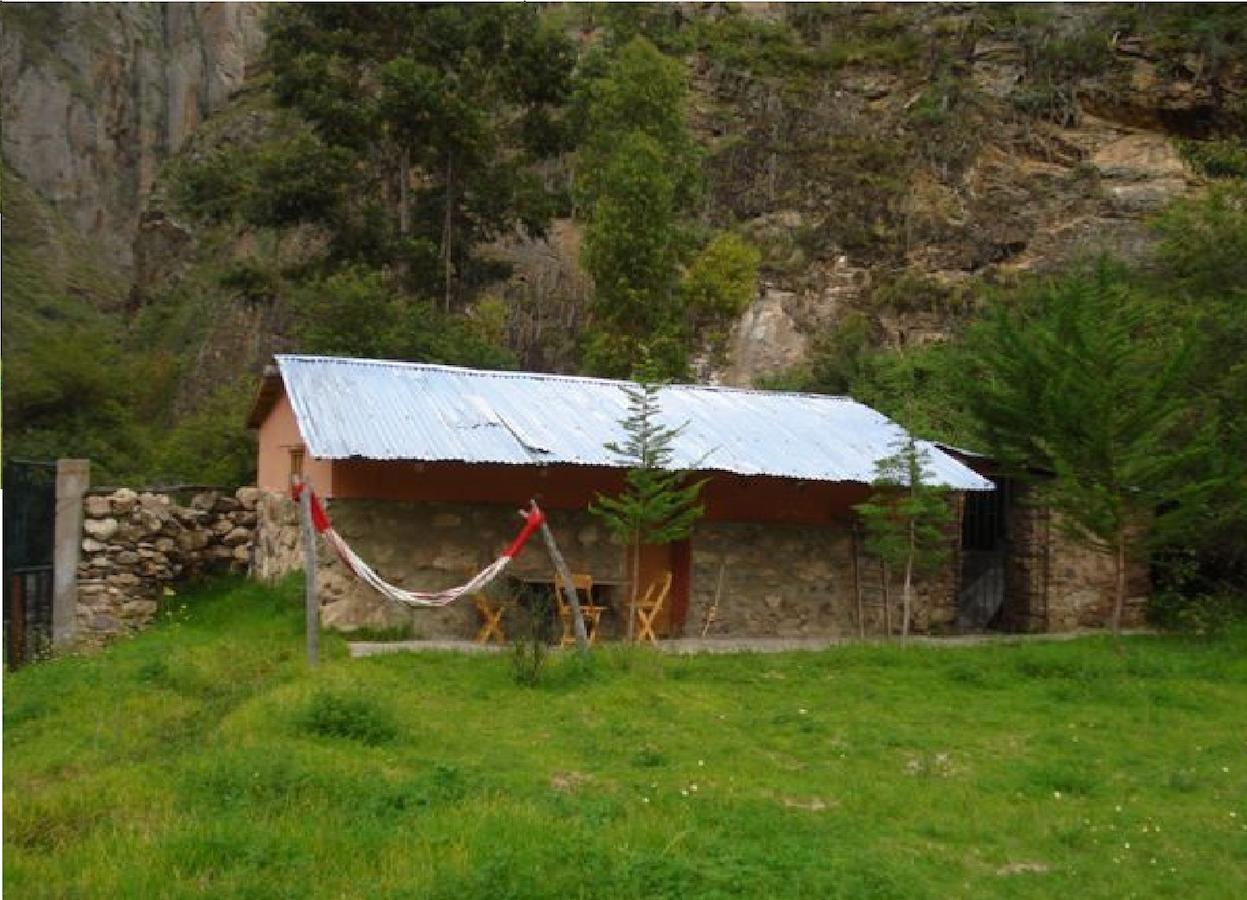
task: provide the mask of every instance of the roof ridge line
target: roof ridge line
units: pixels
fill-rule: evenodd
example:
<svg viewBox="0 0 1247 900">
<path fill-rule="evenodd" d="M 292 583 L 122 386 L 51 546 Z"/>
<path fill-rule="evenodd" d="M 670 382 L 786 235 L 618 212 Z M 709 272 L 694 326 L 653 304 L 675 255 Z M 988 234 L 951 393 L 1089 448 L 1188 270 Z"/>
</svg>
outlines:
<svg viewBox="0 0 1247 900">
<path fill-rule="evenodd" d="M 592 376 L 518 370 L 495 370 L 445 364 L 383 359 L 327 356 L 312 354 L 275 354 L 275 359 L 280 360 L 286 359 L 299 361 L 443 371 L 481 377 L 517 378 L 532 378 L 621 386 L 638 386 L 639 382 L 623 379 L 615 379 Z M 661 389 L 691 390 L 775 396 L 805 397 L 822 400 L 835 400 L 863 405 L 853 397 L 841 394 L 825 394 L 808 391 L 788 391 L 726 385 L 717 385 L 694 383 L 661 383 Z"/>
</svg>

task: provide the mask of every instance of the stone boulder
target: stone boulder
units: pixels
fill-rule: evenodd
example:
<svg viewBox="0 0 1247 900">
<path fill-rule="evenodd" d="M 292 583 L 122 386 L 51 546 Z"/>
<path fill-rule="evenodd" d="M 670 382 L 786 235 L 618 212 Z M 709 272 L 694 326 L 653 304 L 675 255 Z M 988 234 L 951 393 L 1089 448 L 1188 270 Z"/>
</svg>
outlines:
<svg viewBox="0 0 1247 900">
<path fill-rule="evenodd" d="M 110 515 L 112 508 L 110 499 L 105 496 L 87 496 L 84 502 L 84 510 L 87 516 L 93 518 L 104 518 Z"/>
<path fill-rule="evenodd" d="M 208 513 L 212 512 L 218 500 L 218 494 L 215 492 L 204 492 L 195 495 L 192 499 L 190 505 L 192 509 Z"/>
<path fill-rule="evenodd" d="M 119 529 L 119 522 L 114 518 L 109 517 L 102 519 L 88 519 L 84 521 L 84 530 L 88 536 L 98 541 L 106 543 L 116 535 Z"/>
<path fill-rule="evenodd" d="M 261 492 L 259 488 L 247 486 L 239 488 L 235 496 L 242 508 L 250 511 L 255 510 L 260 498 Z"/>
<path fill-rule="evenodd" d="M 116 515 L 128 515 L 133 511 L 138 501 L 138 494 L 133 490 L 126 488 L 120 488 L 109 496 L 112 512 Z"/>
<path fill-rule="evenodd" d="M 226 545 L 232 547 L 237 547 L 249 543 L 251 537 L 251 533 L 248 529 L 240 527 L 235 527 L 222 537 L 222 542 Z"/>
</svg>

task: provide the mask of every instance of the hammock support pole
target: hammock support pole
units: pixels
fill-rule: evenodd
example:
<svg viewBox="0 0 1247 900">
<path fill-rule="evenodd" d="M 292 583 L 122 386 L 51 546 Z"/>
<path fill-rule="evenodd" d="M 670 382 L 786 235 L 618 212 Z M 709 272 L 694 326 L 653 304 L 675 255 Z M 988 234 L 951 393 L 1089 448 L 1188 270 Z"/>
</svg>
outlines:
<svg viewBox="0 0 1247 900">
<path fill-rule="evenodd" d="M 559 549 L 548 524 L 543 519 L 540 529 L 549 555 L 559 577 L 557 581 L 562 583 L 564 594 L 572 611 L 573 627 L 578 649 L 581 653 L 588 653 L 587 635 L 576 589 L 564 558 Z M 535 500 L 530 502 L 530 509 L 535 510 L 537 506 Z"/>
<path fill-rule="evenodd" d="M 302 488 L 299 492 L 299 499 L 302 536 L 304 548 L 306 636 L 307 657 L 309 666 L 315 668 L 318 664 L 319 636 L 319 605 L 316 580 L 317 568 L 316 533 L 313 527 L 311 505 L 313 489 L 310 481 L 301 480 Z"/>
</svg>

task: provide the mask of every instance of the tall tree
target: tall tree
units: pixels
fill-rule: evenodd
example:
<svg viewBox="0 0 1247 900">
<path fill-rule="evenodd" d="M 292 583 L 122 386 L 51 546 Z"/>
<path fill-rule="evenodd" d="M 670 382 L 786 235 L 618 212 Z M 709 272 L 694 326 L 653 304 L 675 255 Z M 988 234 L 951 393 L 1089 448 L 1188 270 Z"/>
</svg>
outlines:
<svg viewBox="0 0 1247 900">
<path fill-rule="evenodd" d="M 1227 488 L 1210 495 L 1191 519 L 1184 540 L 1198 555 L 1211 578 L 1247 584 L 1247 180 L 1226 179 L 1199 196 L 1177 202 L 1156 221 L 1161 240 L 1159 270 L 1153 273 L 1147 288 L 1165 299 L 1170 316 L 1193 337 L 1193 358 L 1183 390 L 1207 437 L 1207 453 L 1198 460 L 1205 470 L 1190 473 L 1195 480 L 1219 473 Z"/>
<path fill-rule="evenodd" d="M 622 137 L 616 154 L 607 160 L 604 169 L 595 179 L 599 191 L 585 236 L 583 259 L 595 282 L 594 325 L 587 337 L 585 359 L 588 369 L 596 374 L 618 377 L 626 376 L 643 354 L 648 354 L 665 377 L 682 376 L 688 363 L 682 311 L 676 296 L 677 231 L 674 206 L 675 185 L 666 164 L 666 157 L 656 140 L 639 130 Z"/>
<path fill-rule="evenodd" d="M 914 575 L 936 570 L 947 559 L 950 549 L 948 528 L 952 521 L 947 490 L 929 483 L 929 455 L 909 436 L 896 447 L 896 452 L 876 462 L 875 494 L 871 500 L 855 507 L 865 526 L 867 550 L 883 561 L 890 570 L 903 567 L 902 638 L 907 637 L 911 626 L 913 583 Z"/>
<path fill-rule="evenodd" d="M 1182 488 L 1174 477 L 1194 448 L 1178 434 L 1187 409 L 1177 391 L 1188 357 L 1166 321 L 1106 263 L 1095 268 L 1042 287 L 1014 307 L 1001 303 L 969 339 L 971 371 L 965 385 L 967 399 L 981 425 L 988 449 L 1021 475 L 1044 468 L 1052 475 L 1037 482 L 1040 493 L 1060 515 L 1062 527 L 1111 556 L 1114 568 L 1112 628 L 1118 634 L 1126 592 L 1126 574 L 1133 536 L 1157 516 L 1179 507 L 1197 484 Z"/>
<path fill-rule="evenodd" d="M 439 294 L 448 310 L 471 284 L 474 246 L 518 226 L 540 234 L 554 206 L 530 168 L 533 162 L 560 152 L 568 146 L 559 111 L 569 96 L 574 55 L 572 45 L 563 33 L 544 24 L 534 6 L 502 4 L 328 4 L 281 4 L 271 11 L 269 49 L 277 101 L 300 112 L 324 146 L 351 153 L 356 166 L 376 174 L 352 199 L 356 230 L 366 234 L 365 246 L 399 269 L 418 292 Z M 387 225 L 376 229 L 378 215 Z"/>
<path fill-rule="evenodd" d="M 724 233 L 708 241 L 700 252 L 691 222 L 695 203 L 701 192 L 700 154 L 687 122 L 687 77 L 683 63 L 665 55 L 639 35 L 616 49 L 612 57 L 600 51 L 588 57 L 576 107 L 583 134 L 577 167 L 576 201 L 586 221 L 583 262 L 594 279 L 593 323 L 585 341 L 585 366 L 594 373 L 623 378 L 645 354 L 665 377 L 678 379 L 686 376 L 690 346 L 699 331 L 721 345 L 725 326 L 754 295 L 759 254 L 734 235 Z M 682 279 L 680 270 L 692 261 Z"/>
</svg>

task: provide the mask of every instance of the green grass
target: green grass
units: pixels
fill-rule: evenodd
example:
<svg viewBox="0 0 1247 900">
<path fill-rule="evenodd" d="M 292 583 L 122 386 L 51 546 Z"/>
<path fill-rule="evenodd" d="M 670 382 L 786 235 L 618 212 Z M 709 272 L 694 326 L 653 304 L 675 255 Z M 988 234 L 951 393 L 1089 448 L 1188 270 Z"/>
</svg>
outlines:
<svg viewBox="0 0 1247 900">
<path fill-rule="evenodd" d="M 36 665 L 6 678 L 4 705 L 4 886 L 8 897 L 522 897 L 535 896 L 670 897 L 1232 896 L 1247 882 L 1247 639 L 1241 634 L 1211 645 L 1166 638 L 1128 638 L 1119 652 L 1108 640 L 954 649 L 851 647 L 806 654 L 674 658 L 639 649 L 603 648 L 586 667 L 572 655 L 555 656 L 540 688 L 517 687 L 507 658 L 424 654 L 347 660 L 342 639 L 326 635 L 319 671 L 304 667 L 297 584 L 275 591 L 231 581 L 183 598 L 161 625 L 102 654 Z"/>
</svg>

